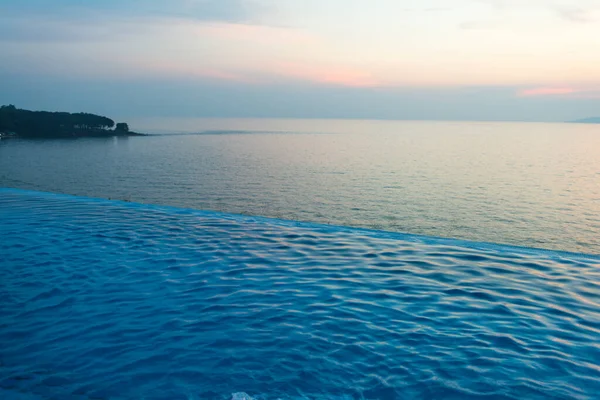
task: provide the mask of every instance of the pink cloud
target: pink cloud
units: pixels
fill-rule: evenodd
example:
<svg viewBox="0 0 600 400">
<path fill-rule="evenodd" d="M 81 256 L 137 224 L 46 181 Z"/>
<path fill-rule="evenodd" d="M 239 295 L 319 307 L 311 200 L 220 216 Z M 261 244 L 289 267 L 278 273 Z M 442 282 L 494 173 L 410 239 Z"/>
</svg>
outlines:
<svg viewBox="0 0 600 400">
<path fill-rule="evenodd" d="M 568 95 L 573 94 L 578 92 L 578 90 L 574 88 L 568 87 L 540 87 L 536 88 L 525 89 L 519 90 L 518 95 L 520 97 L 548 96 L 557 95 Z"/>
<path fill-rule="evenodd" d="M 600 88 L 581 88 L 566 86 L 561 86 L 559 87 L 541 87 L 525 89 L 522 89 L 517 92 L 517 97 L 530 97 L 553 96 L 559 96 L 573 98 L 600 98 Z"/>
<path fill-rule="evenodd" d="M 167 59 L 141 65 L 135 65 L 139 73 L 147 73 L 165 76 L 182 76 L 221 81 L 226 81 L 247 84 L 260 84 L 265 85 L 296 81 L 317 83 L 327 85 L 354 87 L 368 87 L 379 86 L 383 83 L 373 77 L 369 72 L 342 66 L 319 66 L 288 62 L 275 62 L 264 65 L 260 68 L 255 67 L 249 68 L 230 68 L 222 66 L 214 66 L 202 65 L 197 62 L 180 62 Z"/>
<path fill-rule="evenodd" d="M 317 66 L 293 63 L 280 63 L 274 67 L 274 72 L 279 75 L 285 77 L 313 82 L 317 83 L 335 85 L 355 87 L 368 87 L 377 86 L 381 84 L 377 79 L 373 77 L 371 73 L 357 69 L 339 66 Z"/>
</svg>

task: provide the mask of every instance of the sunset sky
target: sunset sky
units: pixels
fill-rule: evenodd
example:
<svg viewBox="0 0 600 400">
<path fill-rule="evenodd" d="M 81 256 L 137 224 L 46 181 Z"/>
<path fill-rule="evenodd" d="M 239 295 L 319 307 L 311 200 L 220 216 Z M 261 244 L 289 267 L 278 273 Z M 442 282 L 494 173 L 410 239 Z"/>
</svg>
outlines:
<svg viewBox="0 0 600 400">
<path fill-rule="evenodd" d="M 0 103 L 38 109 L 100 112 L 119 116 L 276 117 L 559 121 L 600 115 L 600 0 L 131 0 L 76 1 L 72 0 L 0 0 Z"/>
</svg>

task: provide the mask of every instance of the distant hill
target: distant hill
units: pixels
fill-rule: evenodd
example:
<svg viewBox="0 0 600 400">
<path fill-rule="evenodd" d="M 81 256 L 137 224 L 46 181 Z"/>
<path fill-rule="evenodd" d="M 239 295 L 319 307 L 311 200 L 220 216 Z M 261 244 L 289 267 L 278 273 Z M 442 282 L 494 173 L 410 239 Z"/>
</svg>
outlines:
<svg viewBox="0 0 600 400">
<path fill-rule="evenodd" d="M 577 123 L 581 123 L 596 124 L 600 124 L 600 117 L 594 117 L 592 118 L 580 119 L 578 120 L 572 121 L 570 122 Z"/>
<path fill-rule="evenodd" d="M 9 137 L 48 138 L 85 137 L 135 136 L 140 134 L 130 131 L 127 123 L 116 123 L 111 119 L 106 117 L 88 113 L 48 112 L 19 109 L 12 105 L 0 106 L 0 138 Z"/>
</svg>

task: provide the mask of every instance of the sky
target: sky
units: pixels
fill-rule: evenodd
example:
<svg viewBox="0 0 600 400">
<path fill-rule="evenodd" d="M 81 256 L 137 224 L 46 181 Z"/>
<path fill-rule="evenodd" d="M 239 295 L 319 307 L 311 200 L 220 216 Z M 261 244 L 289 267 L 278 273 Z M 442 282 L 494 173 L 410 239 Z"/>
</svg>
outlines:
<svg viewBox="0 0 600 400">
<path fill-rule="evenodd" d="M 600 115 L 600 0 L 128 0 L 0 0 L 0 104 L 14 104 L 21 108 L 92 112 L 121 117 L 246 117 L 549 121 L 563 121 Z"/>
</svg>

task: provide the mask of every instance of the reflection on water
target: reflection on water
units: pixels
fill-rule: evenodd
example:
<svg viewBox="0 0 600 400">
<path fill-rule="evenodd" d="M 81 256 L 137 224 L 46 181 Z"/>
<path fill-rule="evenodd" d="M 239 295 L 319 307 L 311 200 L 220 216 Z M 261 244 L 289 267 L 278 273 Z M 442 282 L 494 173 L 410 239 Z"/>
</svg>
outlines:
<svg viewBox="0 0 600 400">
<path fill-rule="evenodd" d="M 212 134 L 122 138 L 106 140 L 90 139 L 42 141 L 7 140 L 0 143 L 0 185 L 7 186 L 239 213 L 459 238 L 600 254 L 600 133 L 597 126 L 565 124 L 285 120 L 153 120 L 136 122 L 135 129 L 180 132 L 212 132 Z"/>
<path fill-rule="evenodd" d="M 38 398 L 47 399 L 231 399 L 231 393 L 245 391 L 257 400 L 330 399 L 595 399 L 600 391 L 599 369 L 600 287 L 600 257 L 510 248 L 502 246 L 270 220 L 118 202 L 0 189 L 0 224 L 2 231 L 0 266 L 0 395 L 4 399 Z M 240 393 L 235 399 L 249 399 Z"/>
</svg>

